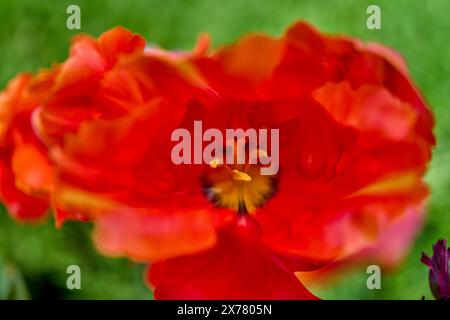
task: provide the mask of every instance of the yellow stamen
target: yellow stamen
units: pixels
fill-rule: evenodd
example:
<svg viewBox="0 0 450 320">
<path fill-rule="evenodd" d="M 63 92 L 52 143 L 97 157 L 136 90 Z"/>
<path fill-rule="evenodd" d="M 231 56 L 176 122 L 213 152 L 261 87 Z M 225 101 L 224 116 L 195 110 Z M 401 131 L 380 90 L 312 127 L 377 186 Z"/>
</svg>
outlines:
<svg viewBox="0 0 450 320">
<path fill-rule="evenodd" d="M 239 171 L 235 169 L 233 171 L 232 169 L 233 179 L 239 181 L 243 181 L 248 182 L 252 180 L 251 176 L 244 172 Z"/>
<path fill-rule="evenodd" d="M 252 164 L 247 163 L 243 164 L 231 165 L 224 163 L 224 160 L 219 157 L 209 162 L 210 167 L 215 170 L 208 170 L 204 179 L 205 187 L 204 191 L 210 201 L 212 201 L 217 207 L 230 209 L 242 213 L 253 214 L 258 208 L 262 206 L 273 193 L 275 180 L 273 176 L 260 175 L 260 165 L 256 163 Z M 258 149 L 253 151 L 250 155 L 254 160 L 258 155 L 263 157 L 267 155 L 266 151 Z"/>
<path fill-rule="evenodd" d="M 210 167 L 214 169 L 222 165 L 222 162 L 217 158 L 216 158 L 209 162 Z"/>
</svg>

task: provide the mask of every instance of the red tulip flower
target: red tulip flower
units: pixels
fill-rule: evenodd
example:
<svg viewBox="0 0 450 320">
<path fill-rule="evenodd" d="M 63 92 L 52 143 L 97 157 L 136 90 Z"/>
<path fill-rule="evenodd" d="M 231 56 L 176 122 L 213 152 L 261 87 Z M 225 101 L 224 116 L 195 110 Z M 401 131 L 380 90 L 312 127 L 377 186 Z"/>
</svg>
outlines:
<svg viewBox="0 0 450 320">
<path fill-rule="evenodd" d="M 271 298 L 302 297 L 296 291 L 286 284 L 281 276 L 274 280 L 275 271 L 261 272 L 269 265 L 261 262 L 260 252 L 270 249 L 272 263 L 292 272 L 317 268 L 331 261 L 335 264 L 358 258 L 376 258 L 381 263 L 393 265 L 401 259 L 420 224 L 427 190 L 421 179 L 429 159 L 434 140 L 431 130 L 433 121 L 428 109 L 409 79 L 403 60 L 392 50 L 373 44 L 364 46 L 358 40 L 323 36 L 305 24 L 299 23 L 290 28 L 280 40 L 261 35 L 251 35 L 206 57 L 197 58 L 194 63 L 229 111 L 228 127 L 280 128 L 280 173 L 270 179 L 249 173 L 253 180 L 248 182 L 234 181 L 231 175 L 226 189 L 223 181 L 215 181 L 211 169 L 207 169 L 208 188 L 215 190 L 215 182 L 234 196 L 221 192 L 214 194 L 214 203 L 226 208 L 244 207 L 230 228 L 234 231 L 234 241 L 228 240 L 232 231 L 219 231 L 217 244 L 208 251 L 154 264 L 149 274 L 150 282 L 156 286 L 155 297 L 160 298 Z M 235 231 L 246 228 L 247 224 L 259 226 L 250 250 L 246 244 L 248 240 Z M 277 254 L 290 257 L 296 264 L 286 264 Z M 233 241 L 242 243 L 233 247 Z"/>
<path fill-rule="evenodd" d="M 103 78 L 113 70 L 118 60 L 129 57 L 144 50 L 145 42 L 140 36 L 134 35 L 122 28 L 116 28 L 104 34 L 97 40 L 87 36 L 79 36 L 74 39 L 69 57 L 65 63 L 53 66 L 52 69 L 40 71 L 36 76 L 26 74 L 20 75 L 13 79 L 0 97 L 0 123 L 1 133 L 0 140 L 1 160 L 0 182 L 2 186 L 0 194 L 12 215 L 22 221 L 33 221 L 44 216 L 51 200 L 57 173 L 56 166 L 49 153 L 52 146 L 62 144 L 65 134 L 77 131 L 82 122 L 102 117 L 113 117 L 117 114 L 123 114 L 124 110 L 116 110 L 114 103 L 105 103 L 97 88 L 107 81 Z M 70 216 L 81 218 L 77 213 L 66 213 L 55 207 L 56 216 L 58 224 Z"/>
<path fill-rule="evenodd" d="M 122 29 L 111 30 L 98 39 L 84 38 L 75 42 L 68 60 L 55 70 L 49 94 L 32 113 L 31 119 L 39 140 L 47 149 L 46 157 L 55 169 L 48 195 L 58 217 L 91 219 L 96 226 L 94 238 L 99 250 L 108 255 L 125 255 L 135 260 L 152 262 L 147 277 L 158 299 L 316 299 L 297 278 L 295 272 L 316 270 L 332 262 L 344 263 L 369 256 L 390 265 L 401 259 L 421 223 L 428 191 L 422 180 L 434 143 L 432 114 L 410 79 L 403 59 L 392 50 L 376 44 L 366 45 L 355 39 L 323 35 L 302 22 L 292 26 L 280 39 L 258 34 L 247 36 L 233 44 L 209 53 L 203 39 L 192 53 L 173 53 L 154 48 L 143 50 L 142 40 Z M 216 129 L 223 134 L 228 129 L 278 130 L 279 169 L 272 175 L 262 175 L 265 163 L 249 161 L 254 155 L 248 150 L 244 163 L 224 163 L 215 159 L 206 163 L 176 164 L 171 157 L 174 146 L 171 133 L 181 128 L 196 137 L 195 123 L 201 121 L 203 130 Z M 237 140 L 226 141 L 227 146 L 238 144 Z M 200 140 L 201 151 L 208 144 Z M 257 150 L 258 156 L 268 150 Z"/>
<path fill-rule="evenodd" d="M 10 81 L 5 91 L 0 94 L 0 198 L 7 208 L 12 217 L 19 221 L 33 222 L 40 221 L 47 214 L 49 192 L 52 186 L 53 168 L 47 157 L 47 151 L 44 144 L 35 136 L 31 122 L 31 116 L 46 90 L 42 87 L 28 74 L 20 74 Z"/>
</svg>

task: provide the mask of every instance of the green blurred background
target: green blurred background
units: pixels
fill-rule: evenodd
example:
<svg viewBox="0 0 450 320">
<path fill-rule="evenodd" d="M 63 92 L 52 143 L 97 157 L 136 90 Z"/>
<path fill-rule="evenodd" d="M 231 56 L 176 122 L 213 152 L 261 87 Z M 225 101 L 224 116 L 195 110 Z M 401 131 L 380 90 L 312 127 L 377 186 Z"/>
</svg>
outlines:
<svg viewBox="0 0 450 320">
<path fill-rule="evenodd" d="M 211 34 L 214 46 L 231 42 L 248 31 L 260 31 L 279 36 L 287 26 L 298 19 L 305 19 L 326 32 L 351 34 L 365 40 L 378 41 L 395 48 L 406 57 L 412 76 L 433 108 L 437 121 L 436 132 L 438 144 L 427 178 L 432 190 L 427 221 L 405 262 L 394 273 L 382 275 L 382 290 L 368 290 L 366 286 L 367 275 L 364 270 L 357 270 L 344 277 L 335 285 L 317 292 L 323 298 L 348 299 L 420 299 L 423 295 L 430 300 L 426 267 L 419 262 L 421 251 L 430 253 L 432 244 L 440 237 L 448 237 L 450 233 L 450 197 L 447 193 L 450 188 L 450 43 L 448 33 L 450 29 L 450 1 L 446 0 L 308 0 L 283 1 L 279 0 L 148 0 L 130 1 L 108 0 L 100 1 L 0 0 L 0 88 L 4 87 L 8 80 L 21 71 L 35 71 L 67 57 L 70 38 L 79 31 L 66 29 L 66 8 L 72 3 L 81 7 L 81 32 L 97 35 L 114 26 L 121 25 L 145 36 L 147 40 L 169 49 L 191 49 L 199 32 L 205 31 Z M 54 228 L 52 219 L 43 225 L 30 227 L 14 223 L 4 211 L 0 208 L 0 298 L 127 299 L 151 299 L 152 295 L 142 282 L 144 266 L 122 259 L 113 259 L 100 256 L 92 246 L 89 236 L 91 229 L 89 224 L 69 223 L 59 230 Z M 81 290 L 67 290 L 66 285 L 66 267 L 72 264 L 80 265 L 82 272 Z M 382 14 L 382 30 L 370 30 L 366 29 L 367 7 L 371 4 L 380 5 Z"/>
</svg>

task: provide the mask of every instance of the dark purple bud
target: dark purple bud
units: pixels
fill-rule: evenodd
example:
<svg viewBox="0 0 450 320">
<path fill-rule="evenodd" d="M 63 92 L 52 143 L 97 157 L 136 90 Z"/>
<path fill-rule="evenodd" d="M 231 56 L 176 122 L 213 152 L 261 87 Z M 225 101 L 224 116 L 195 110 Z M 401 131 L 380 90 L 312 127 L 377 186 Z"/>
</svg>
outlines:
<svg viewBox="0 0 450 320">
<path fill-rule="evenodd" d="M 433 255 L 431 258 L 422 252 L 421 262 L 428 266 L 430 268 L 429 277 L 429 281 L 431 290 L 435 298 L 439 300 L 450 300 L 450 281 L 449 268 L 450 248 L 446 248 L 446 240 L 440 238 L 433 246 Z"/>
</svg>

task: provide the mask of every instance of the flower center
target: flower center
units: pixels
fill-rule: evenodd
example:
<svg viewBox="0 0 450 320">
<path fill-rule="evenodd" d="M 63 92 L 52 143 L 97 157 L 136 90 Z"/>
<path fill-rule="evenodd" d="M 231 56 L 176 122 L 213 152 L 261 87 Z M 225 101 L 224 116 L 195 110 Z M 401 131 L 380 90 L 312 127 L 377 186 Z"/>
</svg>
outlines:
<svg viewBox="0 0 450 320">
<path fill-rule="evenodd" d="M 210 161 L 210 168 L 204 178 L 203 188 L 204 192 L 208 199 L 218 207 L 231 209 L 239 213 L 248 213 L 252 214 L 255 210 L 263 205 L 271 196 L 275 190 L 276 175 L 261 175 L 261 165 L 248 163 L 244 164 L 228 165 L 217 159 Z M 256 152 L 265 152 L 258 149 Z"/>
</svg>

